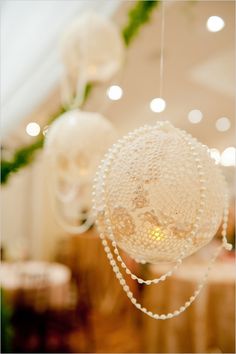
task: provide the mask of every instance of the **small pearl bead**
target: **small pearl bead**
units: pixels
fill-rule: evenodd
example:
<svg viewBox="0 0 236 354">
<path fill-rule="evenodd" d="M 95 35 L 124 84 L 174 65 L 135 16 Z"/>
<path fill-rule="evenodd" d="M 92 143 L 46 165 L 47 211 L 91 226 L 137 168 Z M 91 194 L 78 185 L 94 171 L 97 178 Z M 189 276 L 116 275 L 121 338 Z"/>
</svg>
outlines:
<svg viewBox="0 0 236 354">
<path fill-rule="evenodd" d="M 231 251 L 233 246 L 231 245 L 233 244 L 228 243 L 227 242 L 224 246 L 226 250 Z"/>
<path fill-rule="evenodd" d="M 167 316 L 168 320 L 169 319 L 174 317 L 172 313 L 168 313 Z"/>
</svg>

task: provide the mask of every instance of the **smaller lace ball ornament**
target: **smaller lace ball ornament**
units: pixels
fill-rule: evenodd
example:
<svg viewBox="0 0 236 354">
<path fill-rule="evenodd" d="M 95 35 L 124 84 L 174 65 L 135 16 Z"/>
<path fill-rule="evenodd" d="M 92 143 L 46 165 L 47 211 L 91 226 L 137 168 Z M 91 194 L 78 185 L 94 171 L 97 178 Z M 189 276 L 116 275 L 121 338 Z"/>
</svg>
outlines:
<svg viewBox="0 0 236 354">
<path fill-rule="evenodd" d="M 94 13 L 86 13 L 81 16 L 68 27 L 62 39 L 62 53 L 63 61 L 68 71 L 71 75 L 75 74 L 77 76 L 84 75 L 87 82 L 92 82 L 96 81 L 103 82 L 112 78 L 121 67 L 124 57 L 124 46 L 122 38 L 117 27 L 110 20 L 98 15 Z"/>
<path fill-rule="evenodd" d="M 64 218 L 64 222 L 68 224 L 68 231 L 79 232 L 78 226 L 80 221 L 86 219 L 90 213 L 92 198 L 92 184 L 99 162 L 108 148 L 117 138 L 117 134 L 111 123 L 104 117 L 100 114 L 96 113 L 83 112 L 79 110 L 73 110 L 64 114 L 51 125 L 47 133 L 44 147 L 47 166 L 48 181 L 54 205 L 60 224 Z M 81 230 L 85 231 L 83 227 Z"/>
<path fill-rule="evenodd" d="M 94 206 L 97 223 L 100 233 L 113 241 L 133 258 L 141 262 L 172 262 L 190 255 L 208 243 L 214 236 L 221 223 L 225 201 L 226 186 L 220 170 L 210 157 L 208 149 L 187 133 L 176 128 L 168 122 L 159 122 L 154 126 L 145 126 L 127 135 L 110 149 L 98 171 L 94 187 Z"/>
</svg>

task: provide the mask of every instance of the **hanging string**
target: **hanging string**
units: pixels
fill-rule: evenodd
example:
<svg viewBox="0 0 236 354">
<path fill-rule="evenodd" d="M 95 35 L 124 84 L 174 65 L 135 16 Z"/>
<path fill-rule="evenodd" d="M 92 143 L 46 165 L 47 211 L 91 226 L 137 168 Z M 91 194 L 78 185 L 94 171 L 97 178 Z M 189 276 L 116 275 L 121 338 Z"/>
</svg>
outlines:
<svg viewBox="0 0 236 354">
<path fill-rule="evenodd" d="M 163 88 L 163 84 L 164 66 L 164 43 L 165 25 L 165 2 L 166 1 L 162 0 L 161 5 L 161 44 L 160 61 L 160 98 L 162 98 Z"/>
</svg>

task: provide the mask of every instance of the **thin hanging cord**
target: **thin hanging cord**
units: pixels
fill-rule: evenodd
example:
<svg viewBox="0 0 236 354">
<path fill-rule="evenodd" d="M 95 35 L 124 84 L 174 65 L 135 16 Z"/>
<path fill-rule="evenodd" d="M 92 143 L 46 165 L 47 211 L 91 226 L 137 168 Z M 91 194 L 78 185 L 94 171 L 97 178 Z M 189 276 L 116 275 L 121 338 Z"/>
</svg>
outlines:
<svg viewBox="0 0 236 354">
<path fill-rule="evenodd" d="M 162 98 L 163 88 L 163 84 L 164 66 L 164 43 L 165 25 L 165 0 L 162 0 L 161 4 L 162 9 L 161 14 L 161 45 L 160 62 L 160 98 Z"/>
</svg>

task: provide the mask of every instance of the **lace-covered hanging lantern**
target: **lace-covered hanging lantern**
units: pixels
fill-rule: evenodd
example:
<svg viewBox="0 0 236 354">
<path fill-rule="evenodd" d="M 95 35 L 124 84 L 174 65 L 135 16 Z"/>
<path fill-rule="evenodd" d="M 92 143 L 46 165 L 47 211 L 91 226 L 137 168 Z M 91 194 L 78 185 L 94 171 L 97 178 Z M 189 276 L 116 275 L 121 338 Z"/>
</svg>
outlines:
<svg viewBox="0 0 236 354">
<path fill-rule="evenodd" d="M 115 73 L 120 69 L 124 59 L 124 46 L 123 41 L 118 29 L 112 21 L 97 14 L 92 12 L 83 14 L 68 27 L 63 36 L 61 45 L 63 61 L 69 73 L 73 76 L 74 74 L 78 77 L 81 76 L 85 77 L 87 82 L 92 82 L 96 81 L 103 82 L 112 78 Z"/>
<path fill-rule="evenodd" d="M 106 254 L 116 276 L 128 297 L 135 307 L 153 319 L 164 320 L 178 316 L 190 306 L 199 294 L 208 276 L 210 270 L 216 258 L 223 247 L 229 250 L 233 247 L 227 242 L 228 200 L 225 181 L 221 171 L 210 157 L 209 150 L 190 135 L 167 122 L 159 122 L 154 126 L 145 126 L 129 134 L 119 141 L 108 151 L 97 172 L 94 185 L 94 199 L 93 203 L 97 226 Z M 222 243 L 210 257 L 209 264 L 204 276 L 191 297 L 175 311 L 167 314 L 154 313 L 141 305 L 134 296 L 128 285 L 122 271 L 140 284 L 150 285 L 165 281 L 181 264 L 183 259 L 205 245 L 212 239 L 222 221 Z M 145 280 L 132 273 L 125 263 L 119 248 L 139 262 L 175 262 L 169 271 L 158 278 Z"/>
<path fill-rule="evenodd" d="M 84 232 L 94 222 L 90 212 L 91 208 L 91 193 L 93 179 L 100 160 L 109 146 L 115 141 L 117 137 L 116 132 L 111 123 L 104 117 L 100 114 L 96 113 L 83 112 L 79 110 L 73 110 L 64 114 L 51 125 L 46 136 L 45 149 L 45 154 L 47 161 L 47 169 L 49 186 L 51 193 L 55 212 L 58 220 L 67 231 L 77 233 Z"/>
<path fill-rule="evenodd" d="M 128 135 L 112 148 L 100 169 L 95 187 L 95 197 L 96 215 L 99 228 L 107 234 L 109 238 L 115 240 L 118 246 L 137 260 L 145 262 L 176 261 L 187 243 L 190 247 L 184 252 L 186 257 L 208 243 L 215 234 L 221 222 L 224 204 L 225 184 L 219 169 L 210 157 L 207 147 L 167 122 L 157 123 L 154 127 L 146 126 Z"/>
</svg>

